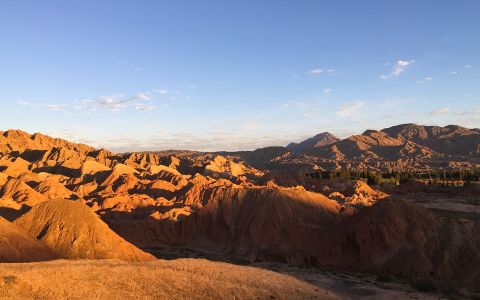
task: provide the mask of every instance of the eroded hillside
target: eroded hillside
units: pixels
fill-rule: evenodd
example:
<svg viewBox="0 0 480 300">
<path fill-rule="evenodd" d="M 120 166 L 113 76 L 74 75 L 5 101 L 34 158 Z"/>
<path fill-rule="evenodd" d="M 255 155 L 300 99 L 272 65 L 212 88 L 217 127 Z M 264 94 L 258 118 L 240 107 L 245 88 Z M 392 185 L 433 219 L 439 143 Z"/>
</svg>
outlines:
<svg viewBox="0 0 480 300">
<path fill-rule="evenodd" d="M 153 257 L 139 249 L 189 249 L 252 261 L 274 261 L 302 265 L 329 266 L 348 270 L 378 274 L 389 274 L 409 280 L 429 279 L 455 289 L 478 290 L 480 257 L 480 238 L 475 233 L 480 231 L 478 219 L 451 218 L 439 215 L 409 200 L 393 199 L 388 194 L 397 194 L 395 186 L 391 190 L 369 186 L 363 181 L 340 180 L 326 181 L 307 177 L 298 172 L 274 172 L 265 164 L 251 162 L 269 160 L 285 161 L 301 170 L 303 162 L 287 161 L 291 155 L 278 148 L 274 156 L 268 151 L 259 150 L 235 156 L 215 153 L 132 153 L 118 154 L 37 134 L 32 135 L 19 131 L 0 132 L 0 214 L 24 230 L 19 235 L 29 234 L 51 250 L 57 256 L 67 258 L 115 258 L 127 260 L 147 260 Z M 355 140 L 355 147 L 345 148 L 338 157 L 366 157 L 356 153 L 360 150 L 379 156 L 378 147 L 392 147 L 393 158 L 404 152 L 397 147 L 410 145 L 410 139 L 417 139 L 412 155 L 426 147 L 441 147 L 428 141 L 430 134 L 456 138 L 455 132 L 419 131 L 416 136 L 410 131 L 388 131 L 366 133 Z M 339 148 L 352 142 L 344 140 L 317 147 L 313 150 Z M 433 160 L 439 151 L 425 154 Z M 12 223 L 3 227 L 12 232 Z M 451 155 L 459 155 L 447 149 Z"/>
</svg>

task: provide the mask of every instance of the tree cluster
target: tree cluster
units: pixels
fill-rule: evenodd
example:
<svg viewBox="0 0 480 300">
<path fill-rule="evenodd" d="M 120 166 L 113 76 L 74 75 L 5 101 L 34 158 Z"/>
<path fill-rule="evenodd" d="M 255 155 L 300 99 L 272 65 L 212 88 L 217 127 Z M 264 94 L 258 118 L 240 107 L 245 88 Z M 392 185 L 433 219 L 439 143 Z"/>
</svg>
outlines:
<svg viewBox="0 0 480 300">
<path fill-rule="evenodd" d="M 308 173 L 305 176 L 318 179 L 333 179 L 338 178 L 356 180 L 364 180 L 370 185 L 378 185 L 382 183 L 402 184 L 411 181 L 422 181 L 431 184 L 454 185 L 458 182 L 466 186 L 472 185 L 480 182 L 480 170 L 474 169 L 450 170 L 446 169 L 432 170 L 389 170 L 385 172 L 378 172 L 367 170 L 363 170 L 342 168 L 337 170 L 324 171 Z"/>
</svg>

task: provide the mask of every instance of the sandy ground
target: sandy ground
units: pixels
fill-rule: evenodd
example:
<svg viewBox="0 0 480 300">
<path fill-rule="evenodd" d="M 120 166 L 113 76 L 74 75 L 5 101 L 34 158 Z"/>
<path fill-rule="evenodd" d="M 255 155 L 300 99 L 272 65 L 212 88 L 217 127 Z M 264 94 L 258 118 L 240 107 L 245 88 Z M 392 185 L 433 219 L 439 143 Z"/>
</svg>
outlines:
<svg viewBox="0 0 480 300">
<path fill-rule="evenodd" d="M 405 190 L 400 191 L 394 190 L 391 194 L 413 202 L 425 206 L 426 208 L 439 210 L 469 214 L 471 216 L 476 216 L 477 220 L 480 215 L 480 187 L 452 187 L 450 188 L 440 188 L 431 192 L 423 190 L 403 191 Z"/>
<path fill-rule="evenodd" d="M 303 268 L 274 263 L 258 263 L 252 266 L 241 266 L 223 262 L 212 261 L 200 258 L 181 258 L 170 260 L 160 260 L 134 263 L 115 260 L 57 260 L 48 262 L 28 263 L 0 264 L 0 299 L 176 299 L 363 299 L 367 300 L 380 299 L 443 299 L 439 295 L 416 292 L 411 286 L 397 282 L 387 283 L 378 283 L 373 276 L 345 273 L 315 268 Z"/>
<path fill-rule="evenodd" d="M 203 259 L 174 259 L 135 263 L 112 260 L 57 260 L 48 262 L 30 263 L 0 264 L 0 299 L 167 299 L 341 299 L 333 293 L 293 277 L 259 268 L 210 261 Z"/>
</svg>

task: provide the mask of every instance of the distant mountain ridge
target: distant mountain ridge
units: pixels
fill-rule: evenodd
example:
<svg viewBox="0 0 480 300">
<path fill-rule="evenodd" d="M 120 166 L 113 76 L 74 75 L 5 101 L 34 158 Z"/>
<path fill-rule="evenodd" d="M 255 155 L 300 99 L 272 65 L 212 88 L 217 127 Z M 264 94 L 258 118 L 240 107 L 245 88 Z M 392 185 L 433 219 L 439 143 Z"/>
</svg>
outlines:
<svg viewBox="0 0 480 300">
<path fill-rule="evenodd" d="M 327 146 L 316 149 L 304 151 L 304 153 L 327 157 L 340 156 L 347 159 L 362 158 L 370 158 L 399 159 L 414 155 L 418 157 L 431 157 L 446 158 L 450 156 L 475 157 L 480 157 L 480 129 L 470 129 L 454 125 L 450 125 L 445 127 L 433 126 L 427 126 L 412 124 L 402 124 L 377 131 L 375 130 L 368 130 L 360 135 L 355 135 Z M 458 157 L 451 157 L 455 159 Z"/>
<path fill-rule="evenodd" d="M 56 139 L 37 133 L 32 135 L 19 130 L 0 131 L 0 153 L 18 152 L 21 159 L 27 162 L 36 162 L 29 167 L 38 172 L 53 169 L 62 174 L 69 175 L 78 171 L 86 160 L 94 160 L 111 168 L 118 162 L 143 165 L 174 154 L 180 158 L 199 160 L 214 155 L 222 155 L 236 162 L 244 162 L 248 165 L 265 171 L 300 171 L 329 170 L 343 167 L 356 168 L 368 168 L 374 170 L 403 169 L 414 169 L 419 170 L 444 168 L 449 169 L 480 168 L 480 129 L 471 129 L 455 125 L 441 126 L 428 126 L 409 123 L 378 130 L 367 130 L 361 134 L 351 136 L 341 140 L 326 131 L 298 143 L 291 143 L 285 147 L 275 146 L 261 148 L 251 151 L 228 152 L 224 151 L 214 153 L 190 151 L 144 152 L 116 154 L 103 149 L 98 150 L 86 145 L 73 143 L 60 139 Z M 8 166 L 13 163 L 5 160 L 0 167 L 15 170 Z M 22 162 L 15 162 L 19 167 Z"/>
<path fill-rule="evenodd" d="M 471 129 L 455 125 L 441 126 L 426 126 L 409 123 L 394 126 L 380 130 L 366 130 L 363 134 L 353 135 L 344 139 L 339 139 L 328 133 L 322 133 L 299 143 L 291 143 L 285 147 L 268 147 L 249 151 L 231 153 L 255 167 L 276 171 L 307 171 L 337 169 L 343 166 L 353 168 L 367 168 L 375 170 L 402 169 L 415 169 L 420 170 L 445 168 L 450 169 L 473 168 L 480 167 L 480 129 Z"/>
</svg>

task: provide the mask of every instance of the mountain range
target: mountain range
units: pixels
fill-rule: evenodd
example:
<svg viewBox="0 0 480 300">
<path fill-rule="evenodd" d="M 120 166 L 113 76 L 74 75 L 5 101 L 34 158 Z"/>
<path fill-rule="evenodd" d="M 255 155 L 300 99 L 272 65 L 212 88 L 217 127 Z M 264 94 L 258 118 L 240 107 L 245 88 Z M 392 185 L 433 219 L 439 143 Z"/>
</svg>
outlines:
<svg viewBox="0 0 480 300">
<path fill-rule="evenodd" d="M 383 171 L 395 169 L 400 170 L 457 169 L 478 167 L 480 162 L 480 129 L 470 129 L 454 125 L 442 127 L 411 124 L 403 124 L 379 130 L 368 130 L 361 134 L 340 139 L 327 132 L 321 133 L 300 143 L 292 143 L 284 147 L 270 147 L 247 151 L 221 153 L 240 159 L 257 168 L 281 171 L 301 170 L 306 171 L 339 169 L 337 168 L 344 167 Z"/>
</svg>

